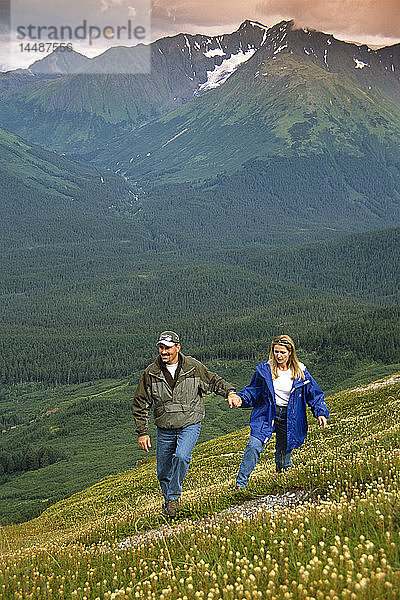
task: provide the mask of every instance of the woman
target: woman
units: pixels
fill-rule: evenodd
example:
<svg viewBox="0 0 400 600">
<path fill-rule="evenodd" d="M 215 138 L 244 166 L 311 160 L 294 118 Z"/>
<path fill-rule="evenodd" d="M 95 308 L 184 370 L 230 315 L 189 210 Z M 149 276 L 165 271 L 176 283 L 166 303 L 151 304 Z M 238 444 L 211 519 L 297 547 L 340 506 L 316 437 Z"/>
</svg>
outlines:
<svg viewBox="0 0 400 600">
<path fill-rule="evenodd" d="M 242 399 L 232 404 L 236 406 L 253 406 L 250 418 L 251 435 L 242 460 L 236 482 L 236 489 L 244 488 L 259 459 L 262 451 L 274 432 L 276 433 L 276 448 L 275 455 L 276 471 L 280 472 L 289 469 L 291 464 L 291 451 L 303 444 L 307 434 L 306 404 L 310 406 L 313 414 L 318 420 L 321 427 L 326 428 L 329 412 L 324 400 L 323 392 L 302 363 L 298 361 L 293 340 L 287 335 L 282 335 L 275 338 L 272 342 L 268 361 L 263 361 L 258 365 L 249 385 L 237 394 Z"/>
</svg>

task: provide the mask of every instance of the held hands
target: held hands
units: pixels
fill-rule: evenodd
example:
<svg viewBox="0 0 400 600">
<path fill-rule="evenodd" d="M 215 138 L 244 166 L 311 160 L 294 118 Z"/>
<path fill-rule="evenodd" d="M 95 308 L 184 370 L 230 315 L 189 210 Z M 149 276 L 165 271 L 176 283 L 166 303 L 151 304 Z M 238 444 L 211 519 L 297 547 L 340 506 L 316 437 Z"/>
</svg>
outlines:
<svg viewBox="0 0 400 600">
<path fill-rule="evenodd" d="M 321 415 L 321 416 L 318 417 L 318 422 L 320 427 L 323 428 L 327 428 L 328 424 L 326 417 Z"/>
<path fill-rule="evenodd" d="M 240 407 L 242 404 L 242 400 L 239 395 L 235 392 L 230 392 L 228 395 L 227 400 L 230 408 L 236 407 Z"/>
<path fill-rule="evenodd" d="M 149 452 L 149 450 L 151 447 L 151 443 L 149 435 L 146 434 L 144 435 L 139 436 L 138 441 L 138 443 L 141 449 L 147 452 Z"/>
</svg>

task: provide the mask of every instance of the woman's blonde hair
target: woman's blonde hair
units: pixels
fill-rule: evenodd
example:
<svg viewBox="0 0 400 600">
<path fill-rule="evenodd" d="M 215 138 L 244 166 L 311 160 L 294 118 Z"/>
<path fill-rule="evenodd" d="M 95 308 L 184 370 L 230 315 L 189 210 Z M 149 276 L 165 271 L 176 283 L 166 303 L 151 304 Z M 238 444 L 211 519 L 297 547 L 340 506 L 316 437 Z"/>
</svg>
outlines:
<svg viewBox="0 0 400 600">
<path fill-rule="evenodd" d="M 274 346 L 279 345 L 285 346 L 289 350 L 290 354 L 288 361 L 288 366 L 291 370 L 293 380 L 298 378 L 303 379 L 305 378 L 304 374 L 297 357 L 294 343 L 290 336 L 286 335 L 280 335 L 273 339 L 271 345 L 268 362 L 271 368 L 272 378 L 275 379 L 278 377 L 278 364 L 275 358 L 274 353 Z"/>
</svg>

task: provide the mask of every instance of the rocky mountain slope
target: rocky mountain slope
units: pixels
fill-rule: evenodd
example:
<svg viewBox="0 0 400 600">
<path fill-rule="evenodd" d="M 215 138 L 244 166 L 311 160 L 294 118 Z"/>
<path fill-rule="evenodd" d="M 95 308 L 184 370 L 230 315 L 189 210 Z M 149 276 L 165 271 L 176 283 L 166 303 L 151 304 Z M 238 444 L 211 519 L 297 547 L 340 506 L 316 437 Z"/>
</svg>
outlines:
<svg viewBox="0 0 400 600">
<path fill-rule="evenodd" d="M 127 131 L 131 131 L 217 88 L 225 90 L 222 95 L 228 97 L 237 92 L 231 88 L 231 80 L 246 70 L 245 84 L 250 94 L 254 92 L 254 76 L 269 88 L 268 67 L 273 75 L 280 65 L 291 74 L 290 57 L 302 72 L 297 73 L 299 82 L 303 79 L 315 81 L 317 94 L 320 77 L 331 75 L 331 86 L 335 88 L 337 84 L 336 74 L 345 87 L 337 93 L 349 104 L 354 96 L 362 96 L 368 105 L 368 98 L 377 96 L 385 103 L 388 97 L 398 106 L 400 95 L 400 82 L 399 45 L 379 50 L 342 42 L 329 35 L 311 30 L 295 29 L 293 23 L 284 21 L 270 28 L 254 21 L 245 21 L 234 33 L 212 37 L 201 35 L 182 34 L 158 40 L 150 45 L 151 59 L 150 73 L 126 74 L 131 65 L 139 66 L 147 49 L 143 46 L 112 48 L 96 58 L 83 62 L 79 73 L 71 67 L 68 75 L 50 80 L 33 78 L 27 74 L 25 79 L 13 71 L 0 77 L 0 87 L 10 81 L 6 99 L 0 105 L 0 124 L 36 142 L 61 151 L 76 152 L 96 147 Z M 279 97 L 285 90 L 272 84 L 271 93 L 279 104 Z M 40 63 L 35 63 L 35 73 L 41 72 Z M 260 101 L 256 94 L 252 101 Z M 64 60 L 70 60 L 67 52 Z M 202 113 L 201 103 L 197 110 Z"/>
<path fill-rule="evenodd" d="M 254 26 L 247 22 L 234 33 L 215 37 L 182 34 L 158 40 L 150 45 L 151 58 L 150 73 L 131 75 L 123 74 L 133 66 L 140 71 L 140 65 L 146 50 L 142 45 L 112 48 L 85 64 L 80 73 L 59 78 L 55 81 L 35 80 L 27 74 L 29 85 L 7 97 L 0 108 L 0 122 L 5 126 L 29 139 L 59 150 L 80 150 L 82 145 L 91 147 L 129 127 L 140 125 L 188 101 L 203 86 L 207 87 L 208 74 L 220 69 L 219 81 L 225 78 L 260 47 L 266 34 L 266 27 Z M 3 75 L 4 87 L 8 80 L 15 80 L 15 71 Z M 75 139 L 77 129 L 81 131 L 79 139 Z M 20 85 L 26 84 L 26 79 L 20 81 Z M 35 68 L 37 73 L 40 66 L 36 63 Z M 63 53 L 68 61 L 69 53 Z"/>
</svg>

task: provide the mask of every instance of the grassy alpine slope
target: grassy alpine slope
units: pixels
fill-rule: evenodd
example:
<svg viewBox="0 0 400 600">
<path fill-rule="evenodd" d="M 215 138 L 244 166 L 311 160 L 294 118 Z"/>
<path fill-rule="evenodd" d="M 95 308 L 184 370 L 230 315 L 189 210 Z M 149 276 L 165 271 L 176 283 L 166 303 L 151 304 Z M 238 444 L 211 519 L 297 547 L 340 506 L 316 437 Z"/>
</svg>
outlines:
<svg viewBox="0 0 400 600">
<path fill-rule="evenodd" d="M 131 409 L 133 396 L 140 373 L 133 374 L 133 382 L 126 380 L 105 380 L 83 384 L 44 389 L 41 385 L 29 384 L 12 388 L 6 400 L 0 400 L 0 420 L 2 432 L 0 451 L 0 521 L 1 525 L 25 521 L 37 516 L 50 505 L 93 484 L 102 478 L 131 468 L 145 456 L 138 446 Z M 232 431 L 246 424 L 247 414 L 232 413 L 223 399 L 215 396 L 205 398 L 207 418 L 202 429 L 200 440 L 204 441 Z M 151 423 L 150 431 L 153 441 L 155 434 L 154 427 Z M 46 456 L 57 458 L 49 461 Z M 151 453 L 155 453 L 155 443 Z M 41 458 L 45 453 L 45 462 Z"/>
<path fill-rule="evenodd" d="M 294 455 L 294 467 L 288 474 L 277 476 L 273 469 L 273 444 L 264 453 L 244 496 L 239 499 L 231 489 L 246 441 L 247 429 L 204 443 L 196 448 L 182 499 L 182 519 L 163 536 L 146 538 L 143 533 L 164 523 L 160 514 L 161 499 L 155 475 L 154 457 L 135 469 L 103 480 L 91 488 L 53 506 L 34 521 L 1 529 L 0 599 L 27 598 L 46 600 L 55 597 L 93 600 L 104 599 L 157 598 L 161 600 L 198 598 L 219 599 L 265 598 L 305 600 L 335 598 L 346 600 L 387 600 L 397 598 L 400 581 L 400 508 L 399 485 L 400 445 L 398 410 L 400 399 L 399 375 L 390 384 L 340 392 L 327 400 L 331 413 L 330 428 L 321 432 L 312 418 L 308 440 Z M 255 496 L 300 489 L 309 491 L 309 499 L 296 507 L 278 509 L 274 514 L 260 510 L 252 520 L 243 520 L 233 515 L 217 515 L 221 510 Z M 117 545 L 126 536 L 136 536 L 136 545 L 124 550 Z"/>
</svg>

